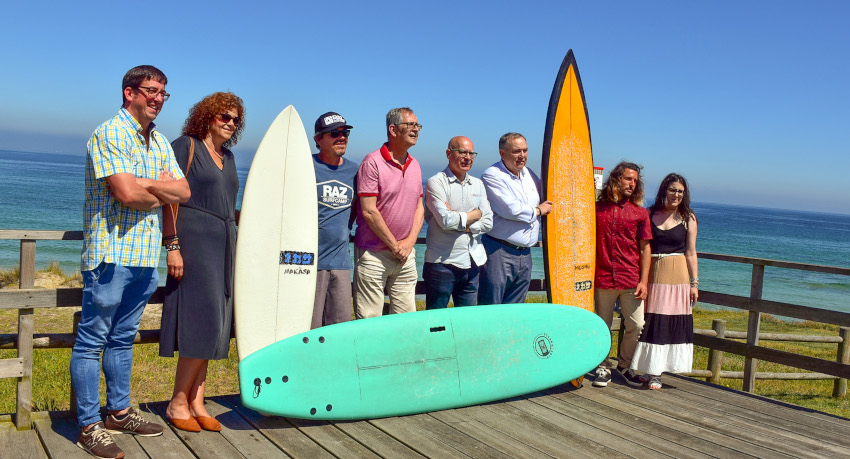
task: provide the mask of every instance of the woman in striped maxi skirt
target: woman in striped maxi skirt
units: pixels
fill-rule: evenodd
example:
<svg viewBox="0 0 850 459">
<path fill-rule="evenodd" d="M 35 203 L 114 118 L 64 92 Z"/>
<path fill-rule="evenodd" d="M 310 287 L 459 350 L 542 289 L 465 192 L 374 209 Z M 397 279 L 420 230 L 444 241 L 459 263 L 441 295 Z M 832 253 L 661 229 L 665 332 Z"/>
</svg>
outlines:
<svg viewBox="0 0 850 459">
<path fill-rule="evenodd" d="M 671 172 L 661 183 L 654 204 L 649 208 L 653 237 L 651 244 L 652 257 L 645 310 L 645 325 L 635 352 L 631 367 L 635 371 L 644 373 L 641 379 L 648 383 L 649 390 L 662 388 L 661 377 L 662 372 L 679 373 L 691 371 L 693 358 L 693 327 L 692 306 L 697 301 L 699 281 L 696 250 L 697 220 L 690 208 L 690 198 L 686 180 L 680 175 Z"/>
</svg>

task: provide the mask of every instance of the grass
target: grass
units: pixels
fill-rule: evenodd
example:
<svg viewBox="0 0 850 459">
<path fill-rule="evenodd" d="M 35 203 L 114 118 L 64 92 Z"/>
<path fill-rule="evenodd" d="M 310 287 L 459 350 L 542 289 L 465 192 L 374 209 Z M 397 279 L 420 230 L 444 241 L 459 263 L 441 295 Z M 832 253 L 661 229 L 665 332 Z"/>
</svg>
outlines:
<svg viewBox="0 0 850 459">
<path fill-rule="evenodd" d="M 33 369 L 33 411 L 68 410 L 70 381 L 69 370 L 70 349 L 35 349 Z M 134 365 L 131 383 L 132 403 L 170 400 L 177 358 L 158 357 L 158 344 L 142 344 L 134 347 Z M 844 417 L 850 418 L 850 408 L 845 398 L 832 398 L 833 380 L 805 381 L 756 380 L 756 394 Z M 206 393 L 210 396 L 238 394 L 238 357 L 232 340 L 228 359 L 210 362 Z M 81 308 L 35 309 L 35 333 L 71 333 L 73 313 Z M 788 323 L 769 316 L 764 316 L 761 323 L 761 331 L 801 334 L 837 335 L 839 327 L 809 322 Z M 694 312 L 695 327 L 709 329 L 714 318 L 727 320 L 727 331 L 745 331 L 747 326 L 747 312 L 711 310 L 696 308 Z M 836 360 L 836 344 L 778 342 L 762 341 L 760 345 L 830 360 Z M 0 379 L 0 413 L 12 413 L 15 409 L 15 378 Z M 17 332 L 17 310 L 0 310 L 0 333 L 13 334 Z M 142 318 L 141 329 L 158 329 L 161 305 L 149 305 Z M 742 371 L 744 358 L 726 352 L 723 362 L 723 370 Z M 695 347 L 694 369 L 707 369 L 708 350 Z M 759 371 L 794 372 L 799 370 L 767 362 L 759 362 Z M 741 390 L 742 380 L 724 379 L 720 382 L 725 386 Z M 533 293 L 528 296 L 527 302 L 545 302 L 545 295 Z M 0 358 L 16 357 L 16 350 L 0 350 Z M 104 384 L 101 383 L 101 404 L 105 403 Z M 612 355 L 616 355 L 616 339 L 612 339 Z M 424 302 L 417 302 L 417 309 L 424 310 Z M 0 278 L 6 274 L 0 271 Z"/>
</svg>

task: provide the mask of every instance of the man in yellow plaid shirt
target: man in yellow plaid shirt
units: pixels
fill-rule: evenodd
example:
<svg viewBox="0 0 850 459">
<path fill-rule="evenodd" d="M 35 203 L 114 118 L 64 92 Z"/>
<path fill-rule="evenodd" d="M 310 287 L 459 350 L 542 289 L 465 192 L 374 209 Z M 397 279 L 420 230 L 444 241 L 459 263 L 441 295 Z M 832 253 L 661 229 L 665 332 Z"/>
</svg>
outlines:
<svg viewBox="0 0 850 459">
<path fill-rule="evenodd" d="M 186 202 L 190 195 L 188 184 L 175 160 L 172 148 L 153 123 L 169 96 L 165 89 L 167 77 L 156 67 L 146 65 L 133 68 L 125 75 L 122 84 L 122 107 L 117 115 L 98 127 L 87 144 L 84 216 L 84 239 L 81 268 L 84 283 L 81 320 L 72 354 L 70 368 L 72 383 L 75 391 L 78 423 L 81 429 L 77 445 L 98 457 L 121 458 L 125 453 L 112 441 L 111 433 L 126 433 L 145 436 L 161 435 L 162 425 L 148 422 L 130 407 L 130 381 L 132 366 L 133 342 L 145 306 L 158 285 L 157 268 L 162 237 L 160 207 L 166 204 Z M 107 418 L 101 422 L 99 411 L 99 387 L 101 364 L 107 387 Z"/>
</svg>

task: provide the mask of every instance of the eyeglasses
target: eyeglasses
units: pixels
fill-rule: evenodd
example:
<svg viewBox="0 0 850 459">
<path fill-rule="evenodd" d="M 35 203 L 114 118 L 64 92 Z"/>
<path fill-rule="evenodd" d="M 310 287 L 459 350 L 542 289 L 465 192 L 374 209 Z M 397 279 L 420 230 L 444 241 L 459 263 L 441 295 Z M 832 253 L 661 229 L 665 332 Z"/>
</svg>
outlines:
<svg viewBox="0 0 850 459">
<path fill-rule="evenodd" d="M 333 138 L 337 138 L 342 135 L 343 136 L 347 138 L 350 136 L 351 129 L 345 129 L 343 130 L 336 130 L 328 131 L 327 134 L 328 134 Z"/>
<path fill-rule="evenodd" d="M 229 123 L 231 120 L 235 123 L 234 124 L 238 125 L 241 119 L 242 118 L 238 116 L 234 117 L 228 113 L 224 113 L 219 115 L 220 120 L 225 124 Z"/>
<path fill-rule="evenodd" d="M 163 98 L 163 102 L 167 101 L 171 95 L 163 90 L 159 90 L 155 87 L 149 86 L 139 86 L 135 89 L 144 91 L 138 91 L 143 94 L 148 98 L 155 99 L 160 94 Z"/>
<path fill-rule="evenodd" d="M 668 193 L 675 194 L 684 194 L 685 190 L 683 189 L 668 188 L 667 191 Z"/>
<path fill-rule="evenodd" d="M 450 148 L 451 151 L 457 152 L 459 156 L 467 156 L 472 158 L 477 157 L 478 153 L 474 151 L 470 151 L 462 149 L 456 149 Z"/>
<path fill-rule="evenodd" d="M 401 126 L 404 125 L 411 129 L 416 128 L 421 131 L 423 128 L 422 124 L 419 124 L 415 122 L 402 122 L 400 123 L 396 123 L 397 126 Z"/>
</svg>

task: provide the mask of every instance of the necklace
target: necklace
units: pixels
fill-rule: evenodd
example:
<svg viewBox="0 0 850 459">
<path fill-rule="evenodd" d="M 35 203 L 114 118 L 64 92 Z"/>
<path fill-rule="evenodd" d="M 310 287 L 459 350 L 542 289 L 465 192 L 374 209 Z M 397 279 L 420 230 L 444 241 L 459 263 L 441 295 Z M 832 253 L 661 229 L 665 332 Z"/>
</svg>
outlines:
<svg viewBox="0 0 850 459">
<path fill-rule="evenodd" d="M 204 142 L 205 146 L 212 152 L 221 160 L 223 160 L 223 153 L 219 153 L 219 152 L 215 150 L 214 146 L 209 143 L 207 138 L 205 138 L 203 142 Z"/>
</svg>

